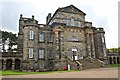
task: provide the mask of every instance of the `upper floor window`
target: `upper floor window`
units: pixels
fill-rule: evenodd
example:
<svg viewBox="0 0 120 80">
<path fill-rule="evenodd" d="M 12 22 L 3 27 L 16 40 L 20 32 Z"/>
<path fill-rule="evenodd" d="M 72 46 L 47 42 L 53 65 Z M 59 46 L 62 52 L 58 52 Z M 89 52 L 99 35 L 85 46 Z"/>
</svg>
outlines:
<svg viewBox="0 0 120 80">
<path fill-rule="evenodd" d="M 104 44 L 104 37 L 102 37 L 102 41 Z"/>
<path fill-rule="evenodd" d="M 53 55 L 52 50 L 49 50 L 48 52 L 48 56 L 49 58 L 53 58 Z"/>
<path fill-rule="evenodd" d="M 29 48 L 28 51 L 29 49 L 28 54 L 29 52 L 29 58 L 33 58 L 33 48 Z"/>
<path fill-rule="evenodd" d="M 48 33 L 48 42 L 53 42 L 53 33 Z"/>
<path fill-rule="evenodd" d="M 81 27 L 81 24 L 79 20 L 78 23 L 78 27 Z"/>
<path fill-rule="evenodd" d="M 45 50 L 43 49 L 39 49 L 39 59 L 43 59 L 44 57 Z"/>
<path fill-rule="evenodd" d="M 34 31 L 30 30 L 29 35 L 29 39 L 34 39 Z"/>
<path fill-rule="evenodd" d="M 74 23 L 74 18 L 71 18 L 71 26 L 72 26 L 76 25 Z"/>
<path fill-rule="evenodd" d="M 41 32 L 43 33 L 39 33 L 39 40 L 40 42 L 44 42 L 45 38 L 45 33 Z"/>
</svg>

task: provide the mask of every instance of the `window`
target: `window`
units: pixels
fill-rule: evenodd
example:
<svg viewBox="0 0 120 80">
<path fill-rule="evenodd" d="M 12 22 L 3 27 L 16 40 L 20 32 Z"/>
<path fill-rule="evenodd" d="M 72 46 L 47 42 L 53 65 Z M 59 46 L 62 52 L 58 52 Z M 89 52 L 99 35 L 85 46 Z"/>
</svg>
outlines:
<svg viewBox="0 0 120 80">
<path fill-rule="evenodd" d="M 70 36 L 69 41 L 79 41 L 79 38 L 76 36 Z"/>
<path fill-rule="evenodd" d="M 48 42 L 53 42 L 53 33 L 48 33 Z"/>
<path fill-rule="evenodd" d="M 78 27 L 81 27 L 81 24 L 78 20 Z"/>
<path fill-rule="evenodd" d="M 44 68 L 44 64 L 40 64 L 40 68 Z"/>
<path fill-rule="evenodd" d="M 63 20 L 63 24 L 64 22 L 67 26 L 68 24 L 68 20 L 64 18 Z"/>
<path fill-rule="evenodd" d="M 33 48 L 29 48 L 28 51 L 29 49 L 29 58 L 33 58 Z"/>
<path fill-rule="evenodd" d="M 40 42 L 44 42 L 45 38 L 44 39 L 45 35 L 42 31 L 42 33 L 39 33 L 39 40 Z"/>
<path fill-rule="evenodd" d="M 53 57 L 52 53 L 52 50 L 49 50 L 48 55 L 49 58 L 52 58 Z"/>
<path fill-rule="evenodd" d="M 31 31 L 30 29 L 29 35 L 29 39 L 33 39 L 34 37 L 34 31 Z"/>
<path fill-rule="evenodd" d="M 104 37 L 102 37 L 102 41 L 104 44 Z"/>
<path fill-rule="evenodd" d="M 43 59 L 44 57 L 44 53 L 45 53 L 44 49 L 39 49 L 39 59 Z"/>
<path fill-rule="evenodd" d="M 74 20 L 75 19 L 71 18 L 71 26 L 74 26 Z"/>
</svg>

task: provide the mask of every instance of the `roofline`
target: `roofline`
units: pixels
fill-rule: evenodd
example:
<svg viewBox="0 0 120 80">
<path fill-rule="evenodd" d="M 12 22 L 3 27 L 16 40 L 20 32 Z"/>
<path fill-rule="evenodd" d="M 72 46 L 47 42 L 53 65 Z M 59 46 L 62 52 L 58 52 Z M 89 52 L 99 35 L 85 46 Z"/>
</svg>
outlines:
<svg viewBox="0 0 120 80">
<path fill-rule="evenodd" d="M 53 18 L 60 9 L 65 8 L 65 7 L 60 7 L 62 8 L 59 7 L 55 12 L 51 18 L 46 24 L 47 26 Z M 85 15 L 87 14 L 85 13 L 84 12 L 80 10 L 76 7 L 72 5 L 68 5 L 71 6 L 73 6 L 75 8 L 79 11 L 81 12 Z M 67 7 L 69 6 L 65 6 Z"/>
</svg>

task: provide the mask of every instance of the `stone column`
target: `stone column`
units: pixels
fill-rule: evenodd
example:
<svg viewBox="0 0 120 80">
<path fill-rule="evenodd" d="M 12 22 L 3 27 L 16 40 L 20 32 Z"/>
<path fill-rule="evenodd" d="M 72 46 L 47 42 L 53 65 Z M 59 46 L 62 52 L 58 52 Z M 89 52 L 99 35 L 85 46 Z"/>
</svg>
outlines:
<svg viewBox="0 0 120 80">
<path fill-rule="evenodd" d="M 91 50 L 92 54 L 92 57 L 95 58 L 95 50 L 94 41 L 93 34 L 91 34 L 91 44 L 92 52 Z"/>
<path fill-rule="evenodd" d="M 15 68 L 15 59 L 11 59 L 13 60 L 12 63 L 12 70 L 16 69 Z"/>
</svg>

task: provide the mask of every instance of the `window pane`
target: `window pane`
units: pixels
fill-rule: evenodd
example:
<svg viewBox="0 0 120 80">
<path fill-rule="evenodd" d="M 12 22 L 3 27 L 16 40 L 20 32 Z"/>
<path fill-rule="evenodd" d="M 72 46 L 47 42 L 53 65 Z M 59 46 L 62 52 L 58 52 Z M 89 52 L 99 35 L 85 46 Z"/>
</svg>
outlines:
<svg viewBox="0 0 120 80">
<path fill-rule="evenodd" d="M 53 42 L 53 35 L 54 34 L 50 33 L 48 35 L 48 42 Z"/>
<path fill-rule="evenodd" d="M 71 26 L 74 26 L 74 20 L 75 19 L 71 18 Z"/>
<path fill-rule="evenodd" d="M 48 58 L 52 58 L 53 57 L 52 52 L 52 50 L 49 50 L 48 56 L 50 57 Z"/>
<path fill-rule="evenodd" d="M 34 37 L 34 31 L 30 31 L 29 34 L 29 39 L 33 39 Z"/>
<path fill-rule="evenodd" d="M 44 35 L 45 37 L 44 33 L 39 33 L 39 40 L 40 42 L 44 42 Z"/>
<path fill-rule="evenodd" d="M 102 41 L 104 44 L 104 37 L 102 37 Z"/>
<path fill-rule="evenodd" d="M 40 49 L 39 52 L 39 59 L 43 59 L 44 57 L 44 49 Z"/>
<path fill-rule="evenodd" d="M 79 21 L 78 23 L 78 27 L 81 27 L 81 25 Z"/>
<path fill-rule="evenodd" d="M 29 58 L 33 58 L 33 48 L 29 48 Z"/>
</svg>

